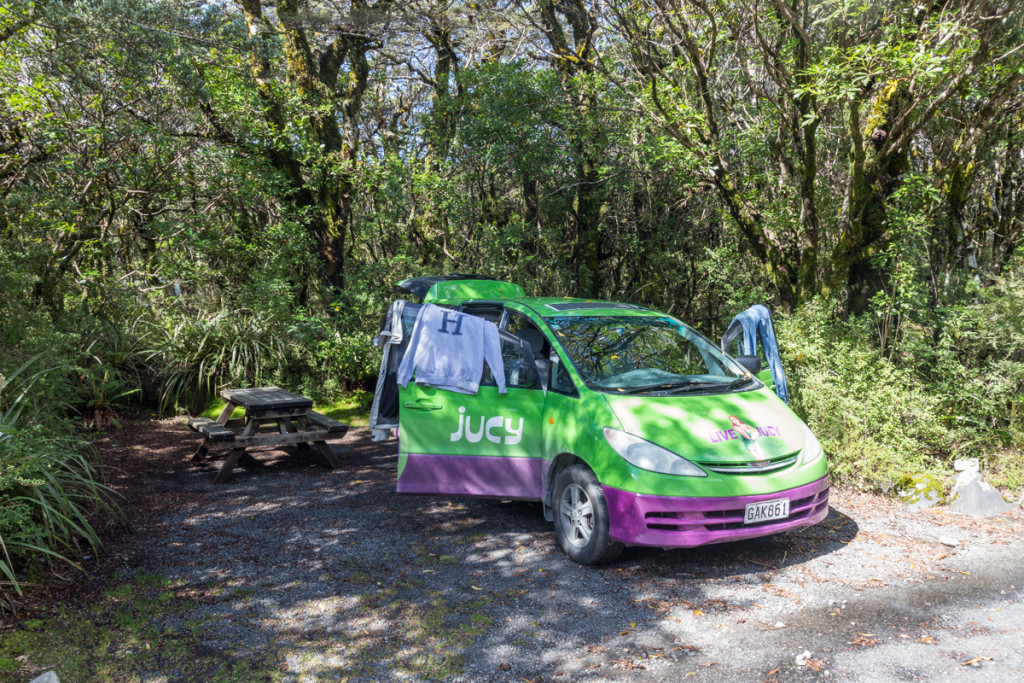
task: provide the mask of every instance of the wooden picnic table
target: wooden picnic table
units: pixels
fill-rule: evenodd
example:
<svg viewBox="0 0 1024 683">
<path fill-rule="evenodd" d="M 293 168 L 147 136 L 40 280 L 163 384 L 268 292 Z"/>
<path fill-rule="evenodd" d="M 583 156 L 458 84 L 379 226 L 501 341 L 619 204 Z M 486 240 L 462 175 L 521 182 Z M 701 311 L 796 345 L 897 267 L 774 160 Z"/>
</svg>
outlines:
<svg viewBox="0 0 1024 683">
<path fill-rule="evenodd" d="M 192 459 L 201 460 L 212 450 L 230 450 L 213 483 L 223 483 L 229 479 L 235 466 L 261 466 L 246 450 L 248 447 L 296 444 L 301 447 L 310 446 L 323 456 L 332 468 L 338 468 L 343 464 L 325 440 L 342 438 L 348 430 L 348 426 L 312 410 L 313 400 L 276 387 L 225 390 L 220 393 L 226 404 L 216 421 L 203 417 L 188 419 L 189 426 L 206 437 Z M 245 417 L 231 419 L 236 406 L 244 408 Z M 274 431 L 259 432 L 262 427 L 273 427 Z"/>
</svg>

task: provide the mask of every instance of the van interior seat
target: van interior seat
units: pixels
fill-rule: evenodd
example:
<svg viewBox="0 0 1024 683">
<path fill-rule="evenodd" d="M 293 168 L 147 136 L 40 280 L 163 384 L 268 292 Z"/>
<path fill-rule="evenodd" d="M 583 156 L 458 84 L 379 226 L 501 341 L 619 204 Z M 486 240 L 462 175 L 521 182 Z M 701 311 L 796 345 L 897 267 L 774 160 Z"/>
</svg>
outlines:
<svg viewBox="0 0 1024 683">
<path fill-rule="evenodd" d="M 524 327 L 515 333 L 522 341 L 530 345 L 534 355 L 535 359 L 540 358 L 546 358 L 546 354 L 542 354 L 546 341 L 542 333 L 535 328 L 529 327 Z"/>
<path fill-rule="evenodd" d="M 516 332 L 516 336 L 520 338 L 524 343 L 530 346 L 534 356 L 534 363 L 536 367 L 538 376 L 545 391 L 547 390 L 550 371 L 550 363 L 547 353 L 544 353 L 547 344 L 546 340 L 541 332 L 535 328 L 531 327 L 524 327 Z"/>
</svg>

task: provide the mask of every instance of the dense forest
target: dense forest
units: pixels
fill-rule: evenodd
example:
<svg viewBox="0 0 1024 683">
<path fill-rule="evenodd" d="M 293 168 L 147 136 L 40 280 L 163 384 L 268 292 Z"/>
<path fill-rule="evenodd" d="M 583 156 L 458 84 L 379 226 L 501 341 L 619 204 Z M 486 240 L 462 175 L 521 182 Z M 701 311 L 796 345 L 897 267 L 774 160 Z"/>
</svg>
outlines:
<svg viewBox="0 0 1024 683">
<path fill-rule="evenodd" d="M 838 482 L 887 492 L 908 472 L 943 471 L 954 457 L 980 456 L 993 483 L 1015 490 L 1024 484 L 1024 71 L 1024 8 L 1014 1 L 752 0 L 374 0 L 12 0 L 0 6 L 0 563 L 7 581 L 98 541 L 89 520 L 112 502 L 91 459 L 87 433 L 136 405 L 167 413 L 199 411 L 220 387 L 276 383 L 325 401 L 372 386 L 379 358 L 369 345 L 399 279 L 416 275 L 477 271 L 523 284 L 528 293 L 599 297 L 644 304 L 672 313 L 714 338 L 747 305 L 764 302 L 775 311 L 795 408 L 822 438 Z"/>
</svg>

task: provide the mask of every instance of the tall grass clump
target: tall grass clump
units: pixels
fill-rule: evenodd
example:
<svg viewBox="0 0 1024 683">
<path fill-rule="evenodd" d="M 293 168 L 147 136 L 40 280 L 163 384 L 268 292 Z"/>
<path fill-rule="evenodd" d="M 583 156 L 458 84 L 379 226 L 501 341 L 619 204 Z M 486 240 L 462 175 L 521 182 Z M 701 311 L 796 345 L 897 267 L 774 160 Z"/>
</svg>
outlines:
<svg viewBox="0 0 1024 683">
<path fill-rule="evenodd" d="M 113 511 L 112 490 L 100 481 L 96 467 L 89 459 L 91 444 L 76 431 L 72 420 L 60 415 L 46 389 L 48 376 L 61 375 L 62 369 L 38 369 L 39 356 L 24 363 L 7 376 L 0 375 L 0 502 L 0 575 L 3 579 L 5 606 L 11 607 L 11 592 L 18 593 L 24 576 L 61 563 L 75 565 L 75 558 L 87 548 L 98 550 L 100 540 L 90 520 L 95 514 Z"/>
<path fill-rule="evenodd" d="M 144 354 L 159 382 L 159 405 L 161 410 L 183 409 L 198 413 L 219 389 L 229 386 L 250 386 L 272 383 L 280 376 L 286 348 L 280 325 L 271 318 L 244 311 L 225 311 L 206 316 L 171 318 L 152 323 L 146 338 L 148 347 Z"/>
</svg>

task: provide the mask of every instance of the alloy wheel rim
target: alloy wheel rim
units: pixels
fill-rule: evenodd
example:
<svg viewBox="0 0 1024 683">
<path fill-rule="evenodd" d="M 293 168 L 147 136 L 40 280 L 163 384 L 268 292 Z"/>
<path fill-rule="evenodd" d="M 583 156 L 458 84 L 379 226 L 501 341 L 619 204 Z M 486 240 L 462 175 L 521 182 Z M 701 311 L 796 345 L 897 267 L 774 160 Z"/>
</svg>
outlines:
<svg viewBox="0 0 1024 683">
<path fill-rule="evenodd" d="M 559 512 L 566 538 L 574 547 L 585 547 L 591 540 L 594 530 L 594 518 L 592 501 L 583 488 L 577 484 L 571 483 L 562 490 L 559 502 Z"/>
</svg>

